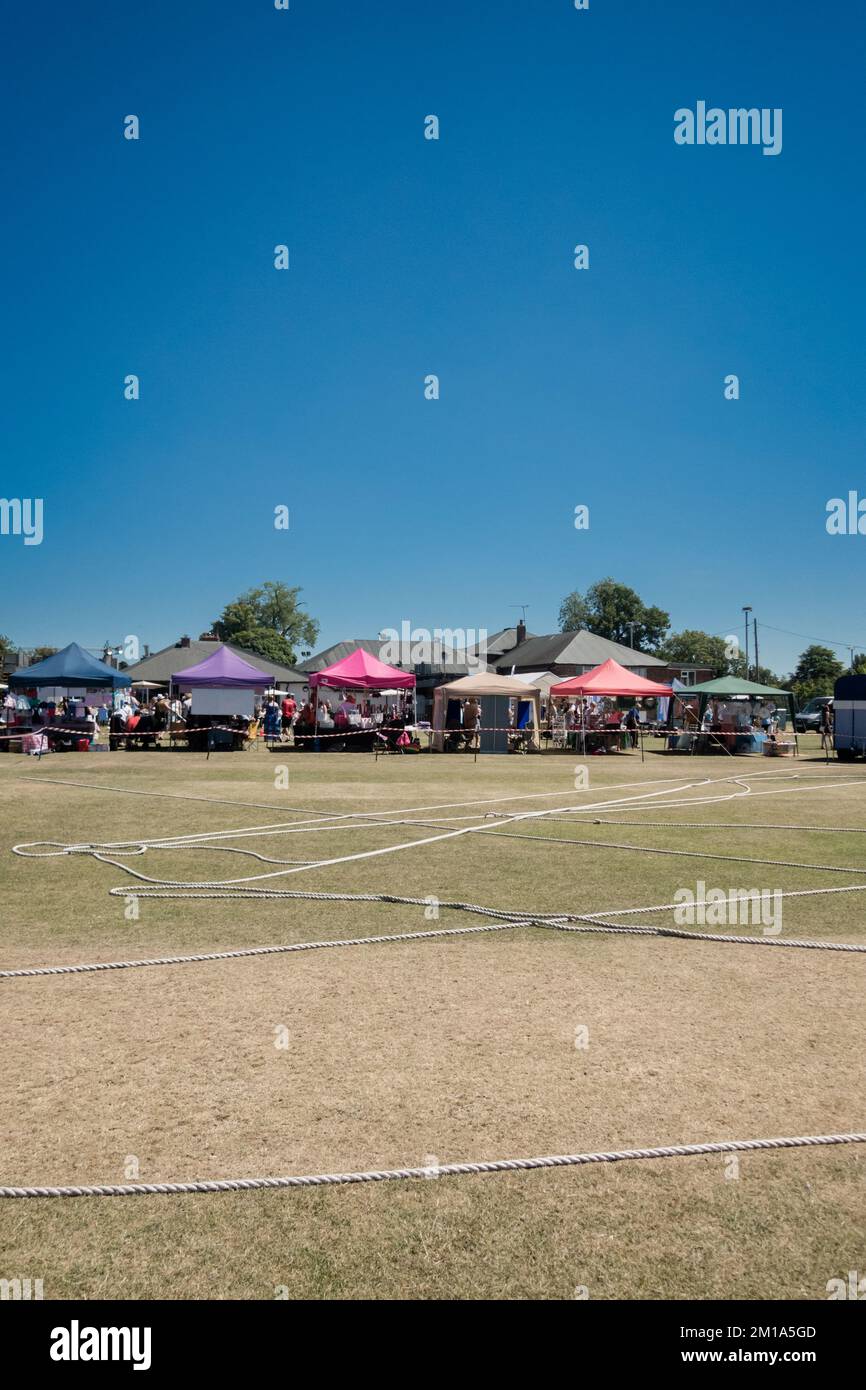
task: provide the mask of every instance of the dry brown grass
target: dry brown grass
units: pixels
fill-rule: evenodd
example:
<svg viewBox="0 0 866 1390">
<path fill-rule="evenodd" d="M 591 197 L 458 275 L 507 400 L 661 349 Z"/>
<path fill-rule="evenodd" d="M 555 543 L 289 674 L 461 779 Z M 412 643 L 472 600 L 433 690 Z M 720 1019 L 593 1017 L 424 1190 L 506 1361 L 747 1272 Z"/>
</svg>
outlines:
<svg viewBox="0 0 866 1390">
<path fill-rule="evenodd" d="M 857 956 L 521 929 L 485 935 L 99 975 L 4 981 L 3 1107 L 13 1118 L 0 1139 L 0 1181 L 11 1184 L 123 1182 L 127 1155 L 137 1156 L 142 1181 L 321 1171 L 645 1145 L 864 1128 L 863 1067 L 859 1038 L 866 959 Z M 571 1297 L 581 1283 L 596 1297 L 824 1297 L 827 1279 L 864 1264 L 863 1151 L 851 1149 L 740 1158 L 740 1179 L 726 1180 L 723 1158 L 297 1193 L 1 1204 L 3 1275 L 43 1276 L 47 1297 L 271 1297 L 280 1285 L 293 1297 Z M 144 754 L 0 760 L 7 819 L 0 855 L 3 966 L 109 959 L 431 927 L 420 908 L 375 904 L 141 902 L 141 921 L 128 923 L 108 888 L 126 881 L 120 872 L 79 856 L 36 863 L 9 856 L 12 842 L 182 834 L 293 818 L 286 806 L 325 811 L 374 810 L 562 790 L 562 804 L 586 799 L 573 789 L 573 759 L 292 757 L 290 792 L 273 789 L 274 760 L 258 752 L 221 758 Z M 860 880 L 806 869 L 780 869 L 475 836 L 298 876 L 285 886 L 456 897 L 496 906 L 577 912 L 665 902 L 699 877 L 718 887 L 827 887 Z M 580 831 L 556 824 L 520 832 L 849 866 L 863 863 L 864 837 L 807 832 L 588 826 Z M 803 794 L 753 797 L 665 814 L 658 819 L 864 826 L 866 771 L 803 761 L 800 770 L 817 774 Z M 593 797 L 610 785 L 669 777 L 752 775 L 754 791 L 781 788 L 756 774 L 791 770 L 767 763 L 618 758 L 592 760 Z M 785 900 L 784 935 L 865 940 L 861 894 Z M 283 858 L 325 857 L 423 837 L 429 829 L 369 830 L 257 839 L 251 847 Z M 179 879 L 228 877 L 268 868 L 237 856 L 179 851 L 129 861 L 146 872 Z M 268 810 L 117 794 L 108 785 L 267 804 Z M 47 777 L 95 782 L 101 791 L 55 786 Z M 574 1048 L 575 1028 L 589 1027 L 589 1049 Z M 288 1029 L 288 1049 L 274 1047 L 277 1026 Z M 443 912 L 442 925 L 476 920 Z"/>
</svg>

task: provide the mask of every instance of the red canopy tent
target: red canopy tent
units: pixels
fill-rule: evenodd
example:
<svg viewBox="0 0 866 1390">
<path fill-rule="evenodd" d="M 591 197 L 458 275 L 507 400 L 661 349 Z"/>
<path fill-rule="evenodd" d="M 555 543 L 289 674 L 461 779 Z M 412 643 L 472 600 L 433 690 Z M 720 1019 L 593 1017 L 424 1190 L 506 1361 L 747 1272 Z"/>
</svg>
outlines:
<svg viewBox="0 0 866 1390">
<path fill-rule="evenodd" d="M 416 684 L 415 675 L 387 665 L 360 647 L 349 655 L 331 666 L 311 674 L 309 681 L 311 687 L 323 686 L 335 689 L 403 689 L 414 688 Z"/>
<path fill-rule="evenodd" d="M 586 674 L 568 679 L 550 687 L 549 695 L 553 697 L 580 695 L 582 709 L 584 697 L 592 696 L 649 697 L 673 696 L 673 688 L 636 675 L 612 659 L 609 659 Z M 582 744 L 585 752 L 586 731 L 584 722 L 581 718 Z M 642 733 L 640 743 L 642 762 L 644 757 Z"/>
<path fill-rule="evenodd" d="M 673 696 L 672 686 L 659 683 L 637 676 L 611 658 L 589 672 L 566 680 L 550 687 L 550 696 L 589 695 L 630 697 L 653 696 Z"/>
</svg>

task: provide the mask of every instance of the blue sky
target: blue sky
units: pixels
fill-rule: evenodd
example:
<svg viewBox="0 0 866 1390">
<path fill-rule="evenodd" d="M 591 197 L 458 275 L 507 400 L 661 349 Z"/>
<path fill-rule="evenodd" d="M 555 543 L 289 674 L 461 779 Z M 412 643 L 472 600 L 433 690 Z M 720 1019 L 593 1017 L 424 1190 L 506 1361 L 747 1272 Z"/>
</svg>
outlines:
<svg viewBox="0 0 866 1390">
<path fill-rule="evenodd" d="M 44 498 L 44 543 L 0 535 L 0 629 L 22 645 L 117 642 L 132 633 L 154 648 L 205 630 L 230 598 L 267 578 L 298 584 L 326 642 L 401 625 L 498 629 L 527 602 L 530 630 L 555 631 L 561 597 L 610 573 L 671 613 L 673 627 L 738 633 L 744 602 L 762 621 L 761 661 L 787 672 L 810 637 L 866 644 L 862 591 L 866 536 L 828 536 L 826 500 L 866 488 L 864 457 L 864 7 L 736 0 L 724 5 L 596 0 L 579 13 L 570 0 L 295 1 L 282 13 L 268 0 L 155 0 L 138 8 L 96 0 L 9 10 L 4 37 L 10 77 L 1 97 L 8 211 L 1 234 L 7 355 L 2 379 L 3 495 Z M 783 108 L 783 152 L 674 144 L 674 110 L 708 105 Z M 140 375 L 141 400 L 123 400 L 126 374 Z M 590 270 L 572 268 L 575 244 L 590 245 Z M 139 115 L 141 139 L 123 139 L 123 116 Z M 590 530 L 573 529 L 574 505 L 590 506 Z M 273 269 L 275 244 L 290 246 L 290 270 Z M 739 374 L 741 399 L 724 400 L 726 374 Z M 440 400 L 423 399 L 426 374 L 440 376 Z M 273 529 L 276 505 L 290 507 L 290 531 Z M 423 139 L 425 115 L 441 120 L 438 142 Z"/>
</svg>

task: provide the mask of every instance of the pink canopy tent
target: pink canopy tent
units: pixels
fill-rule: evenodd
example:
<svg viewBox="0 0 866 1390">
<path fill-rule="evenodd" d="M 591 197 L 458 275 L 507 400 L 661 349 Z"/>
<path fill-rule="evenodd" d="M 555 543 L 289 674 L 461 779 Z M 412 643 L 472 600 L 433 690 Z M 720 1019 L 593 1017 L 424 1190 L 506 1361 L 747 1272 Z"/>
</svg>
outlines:
<svg viewBox="0 0 866 1390">
<path fill-rule="evenodd" d="M 311 687 L 323 686 L 334 689 L 405 689 L 414 688 L 416 684 L 415 674 L 386 665 L 360 647 L 349 655 L 331 666 L 310 675 L 309 683 Z"/>
<path fill-rule="evenodd" d="M 224 645 L 220 645 L 214 653 L 195 665 L 173 674 L 170 679 L 173 684 L 191 688 L 224 688 L 265 690 L 271 683 L 271 678 L 260 670 L 254 667 Z"/>
<path fill-rule="evenodd" d="M 637 676 L 612 659 L 609 659 L 586 674 L 570 678 L 550 687 L 549 695 L 556 697 L 575 695 L 619 696 L 623 697 L 660 696 L 670 696 L 674 693 L 672 687 Z"/>
</svg>

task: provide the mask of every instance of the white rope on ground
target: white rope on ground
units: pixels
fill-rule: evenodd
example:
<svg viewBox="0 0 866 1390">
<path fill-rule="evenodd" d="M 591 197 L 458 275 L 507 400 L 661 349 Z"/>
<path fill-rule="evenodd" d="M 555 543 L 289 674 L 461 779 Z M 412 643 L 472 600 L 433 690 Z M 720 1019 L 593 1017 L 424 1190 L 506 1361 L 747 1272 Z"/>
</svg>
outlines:
<svg viewBox="0 0 866 1390">
<path fill-rule="evenodd" d="M 762 1152 L 811 1147 L 866 1143 L 866 1132 L 845 1133 L 726 1141 L 647 1148 L 442 1164 L 429 1166 L 263 1178 L 246 1178 L 146 1184 L 63 1186 L 0 1186 L 0 1199 L 197 1194 L 352 1185 L 389 1181 L 551 1169 L 599 1164 L 747 1152 Z"/>
<path fill-rule="evenodd" d="M 607 841 L 565 838 L 494 830 L 481 831 L 499 838 L 534 840 L 545 843 L 576 847 L 600 847 L 655 855 L 698 858 L 705 860 L 717 860 L 773 867 L 781 867 L 860 875 L 864 873 L 864 867 L 833 866 L 795 861 L 783 861 L 699 851 L 678 850 Z M 658 828 L 653 822 L 647 828 Z"/>
<path fill-rule="evenodd" d="M 178 898 L 197 897 L 239 900 L 252 898 L 409 903 L 423 906 L 429 901 L 384 894 L 344 894 L 303 892 L 251 886 L 263 879 L 368 858 L 475 833 L 512 835 L 501 828 L 518 821 L 617 808 L 668 794 L 662 791 L 579 807 L 503 815 L 495 829 L 483 822 L 418 840 L 325 861 L 281 861 L 225 844 L 204 844 L 204 840 L 240 838 L 258 834 L 305 832 L 301 823 L 145 841 L 51 846 L 61 855 L 83 853 L 145 881 L 138 896 Z M 0 1187 L 0 1198 L 164 1195 L 331 1186 L 395 1180 L 543 1169 L 638 1160 L 861 1143 L 866 1142 L 866 1132 L 750 1140 L 452 1164 L 343 1173 L 325 1173 L 277 1178 L 255 1178 L 154 1184 Z M 327 940 L 142 960 L 0 971 L 0 979 L 92 972 L 314 950 L 502 931 L 528 926 L 571 932 L 664 936 L 690 940 L 866 953 L 866 945 L 686 931 L 682 929 L 610 922 L 604 918 L 669 910 L 672 904 L 591 914 L 535 915 L 449 901 L 439 907 L 473 912 L 497 920 L 480 925 L 336 940 Z M 149 879 L 100 851 L 111 850 L 116 854 L 141 855 L 149 848 L 200 849 L 237 853 L 292 867 L 222 884 L 178 884 Z M 739 789 L 724 797 L 697 798 L 684 804 L 704 804 L 754 794 L 743 778 L 728 778 Z M 866 883 L 834 889 L 794 890 L 782 896 L 800 896 L 866 890 Z M 359 816 L 343 815 L 334 817 L 315 817 L 307 830 L 321 829 L 321 820 L 357 822 Z M 776 863 L 785 867 L 831 869 L 835 866 L 793 865 L 783 861 L 739 859 L 749 863 Z M 682 793 L 706 785 L 710 779 L 669 790 Z M 608 842 L 564 841 L 638 850 L 638 846 L 615 846 Z M 738 857 L 671 851 L 697 857 L 734 859 Z M 14 846 L 15 853 L 24 854 L 42 844 Z M 556 837 L 519 835 L 524 838 L 564 843 Z M 444 807 L 414 808 L 423 811 L 465 806 L 473 803 L 453 803 Z M 379 825 L 396 823 L 382 820 L 381 813 L 367 813 Z M 112 888 L 111 896 L 125 894 L 124 888 Z M 680 803 L 664 802 L 664 810 Z M 783 792 L 810 790 L 787 787 Z"/>
<path fill-rule="evenodd" d="M 465 911 L 497 919 L 495 923 L 482 926 L 444 928 L 341 939 L 322 939 L 306 942 L 234 949 L 226 951 L 71 965 L 28 967 L 0 971 L 0 979 L 95 973 L 113 970 L 178 965 L 333 948 L 422 940 L 514 929 L 528 926 L 581 933 L 665 937 L 722 944 L 762 945 L 850 953 L 866 953 L 866 945 L 805 939 L 689 931 L 684 928 L 621 924 L 604 920 L 610 917 L 666 911 L 678 906 L 674 903 L 645 908 L 616 909 L 592 914 L 534 914 L 524 911 L 509 911 L 461 902 L 439 902 L 439 909 Z M 316 893 L 285 890 L 237 888 L 223 893 L 197 892 L 179 894 L 166 890 L 144 891 L 137 896 L 159 899 L 197 898 L 234 901 L 255 900 L 307 900 L 325 902 L 382 902 L 391 904 L 425 906 L 428 900 L 385 894 Z M 814 896 L 826 893 L 865 891 L 866 884 L 843 888 L 782 891 L 779 896 Z M 124 895 L 124 889 L 111 889 L 112 895 Z"/>
<path fill-rule="evenodd" d="M 760 823 L 730 822 L 726 823 L 713 821 L 701 822 L 674 821 L 666 822 L 653 822 L 604 819 L 593 823 L 600 825 L 624 826 L 645 828 L 718 830 L 722 829 L 767 831 L 772 830 L 786 831 L 844 833 L 866 833 L 866 827 Z M 576 825 L 581 823 L 568 819 L 558 820 L 553 816 L 549 823 Z"/>
<path fill-rule="evenodd" d="M 309 833 L 319 828 L 319 817 L 305 827 L 294 822 L 150 840 L 62 845 L 46 842 L 15 846 L 12 851 L 25 857 L 56 857 L 53 850 L 47 855 L 27 855 L 27 851 L 53 844 L 56 855 L 84 854 L 125 872 L 142 883 L 135 896 L 165 899 L 282 900 L 390 902 L 424 906 L 428 900 L 385 894 L 336 894 L 253 887 L 263 880 L 395 852 L 473 833 L 539 840 L 545 843 L 591 845 L 642 852 L 640 846 L 519 834 L 503 830 L 506 825 L 522 820 L 550 818 L 564 811 L 596 810 L 625 803 L 645 803 L 647 799 L 705 787 L 709 778 L 696 782 L 582 807 L 500 814 L 495 829 L 484 823 L 446 831 L 431 837 L 324 861 L 281 861 L 225 844 L 205 845 L 202 840 L 246 837 L 260 834 Z M 672 910 L 676 903 L 587 914 L 533 914 L 523 911 L 507 911 L 464 903 L 443 903 L 439 906 L 497 918 L 497 930 L 525 925 L 582 931 L 674 936 L 684 939 L 747 944 L 767 944 L 807 949 L 865 952 L 866 947 L 855 944 L 811 941 L 765 936 L 755 937 L 696 932 L 651 926 L 628 927 L 607 918 Z M 144 854 L 148 848 L 224 851 L 245 854 L 266 863 L 291 864 L 274 872 L 221 881 L 182 882 L 152 878 L 101 852 L 107 850 L 127 856 Z M 391 934 L 345 940 L 300 943 L 130 961 L 93 963 L 77 966 L 37 967 L 0 973 L 0 979 L 37 975 L 83 973 L 92 971 L 178 964 L 351 945 L 406 940 L 480 932 L 486 928 L 453 928 L 440 930 Z M 717 858 L 736 862 L 853 873 L 861 871 L 839 867 L 706 854 L 696 851 L 643 849 L 647 852 L 701 858 Z M 780 896 L 809 896 L 842 891 L 864 891 L 866 883 L 839 889 L 789 890 Z M 729 794 L 736 797 L 753 794 L 744 777 L 714 779 L 733 784 L 739 789 Z M 761 773 L 776 780 L 801 780 L 801 773 Z M 128 888 L 116 887 L 109 890 L 110 896 L 128 896 Z M 808 786 L 780 789 L 789 793 L 811 790 Z M 690 804 L 729 798 L 693 798 Z M 380 822 L 376 823 L 424 825 L 418 821 Z"/>
</svg>

